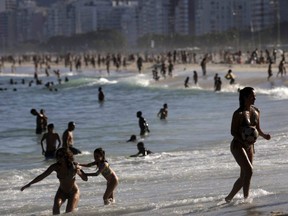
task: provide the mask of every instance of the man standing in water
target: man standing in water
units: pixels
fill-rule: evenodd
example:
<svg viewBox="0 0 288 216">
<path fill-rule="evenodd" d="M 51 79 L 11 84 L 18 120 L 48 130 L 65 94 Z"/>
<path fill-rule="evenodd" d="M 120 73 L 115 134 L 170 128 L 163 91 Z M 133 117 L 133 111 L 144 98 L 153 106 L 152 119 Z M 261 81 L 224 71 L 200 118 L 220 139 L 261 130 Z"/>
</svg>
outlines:
<svg viewBox="0 0 288 216">
<path fill-rule="evenodd" d="M 144 118 L 142 116 L 142 112 L 140 111 L 138 111 L 136 115 L 139 119 L 140 135 L 143 136 L 147 133 L 151 132 L 150 131 L 148 125 L 148 124 Z"/>
<path fill-rule="evenodd" d="M 62 136 L 63 149 L 64 148 L 69 148 L 71 152 L 75 155 L 77 154 L 81 154 L 81 151 L 78 149 L 74 147 L 73 146 L 73 141 L 74 143 L 73 136 L 73 132 L 75 128 L 75 123 L 71 121 L 71 122 L 68 123 L 68 127 L 64 132 Z"/>
<path fill-rule="evenodd" d="M 165 104 L 163 104 L 163 106 L 159 111 L 157 115 L 161 120 L 163 120 L 167 118 L 168 114 L 168 106 L 165 102 Z"/>
<path fill-rule="evenodd" d="M 61 140 L 59 134 L 54 132 L 54 124 L 49 124 L 48 127 L 48 132 L 44 134 L 41 140 L 42 153 L 45 157 L 47 159 L 54 158 L 55 156 L 56 151 L 61 145 Z M 46 141 L 46 151 L 44 150 L 43 143 L 45 139 Z M 56 149 L 56 143 L 58 140 L 58 145 Z"/>
<path fill-rule="evenodd" d="M 45 125 L 47 122 L 47 117 L 42 114 L 36 111 L 38 110 L 35 109 L 31 109 L 30 113 L 35 116 L 36 116 L 36 134 L 40 134 L 44 131 L 46 130 Z"/>
</svg>

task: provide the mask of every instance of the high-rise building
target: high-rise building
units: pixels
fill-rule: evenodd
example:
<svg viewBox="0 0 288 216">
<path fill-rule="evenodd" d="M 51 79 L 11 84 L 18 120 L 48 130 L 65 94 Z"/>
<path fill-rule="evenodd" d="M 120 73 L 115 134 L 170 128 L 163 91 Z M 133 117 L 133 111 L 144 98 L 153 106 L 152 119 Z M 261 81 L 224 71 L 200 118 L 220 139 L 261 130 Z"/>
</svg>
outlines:
<svg viewBox="0 0 288 216">
<path fill-rule="evenodd" d="M 250 24 L 251 16 L 250 17 L 251 11 L 251 5 L 249 0 L 198 0 L 196 14 L 196 22 L 195 31 L 196 35 L 202 35 L 210 33 L 218 33 L 226 31 L 232 29 L 244 30 L 249 28 Z"/>
<path fill-rule="evenodd" d="M 16 10 L 17 6 L 17 1 L 15 0 L 0 0 L 0 13 L 3 12 L 11 11 L 12 10 Z"/>
</svg>

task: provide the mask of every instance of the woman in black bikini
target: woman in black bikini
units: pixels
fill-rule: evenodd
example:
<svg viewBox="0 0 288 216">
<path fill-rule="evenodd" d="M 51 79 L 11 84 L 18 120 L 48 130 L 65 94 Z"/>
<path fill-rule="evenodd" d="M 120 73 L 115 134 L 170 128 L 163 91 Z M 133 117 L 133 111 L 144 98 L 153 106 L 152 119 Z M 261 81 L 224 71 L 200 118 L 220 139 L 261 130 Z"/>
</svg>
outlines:
<svg viewBox="0 0 288 216">
<path fill-rule="evenodd" d="M 21 188 L 21 191 L 42 180 L 48 176 L 54 171 L 57 173 L 57 178 L 59 179 L 60 185 L 54 199 L 53 211 L 53 215 L 60 214 L 60 208 L 67 198 L 68 202 L 66 208 L 66 212 L 72 212 L 78 205 L 80 194 L 79 188 L 76 183 L 76 173 L 83 179 L 81 180 L 87 181 L 87 176 L 83 172 L 76 164 L 74 161 L 72 152 L 64 148 L 57 149 L 56 156 L 57 162 L 48 167 L 49 168 L 30 182 Z"/>
<path fill-rule="evenodd" d="M 230 193 L 225 199 L 226 202 L 229 203 L 240 189 L 243 188 L 244 199 L 248 198 L 249 194 L 250 183 L 253 172 L 253 166 L 252 166 L 254 151 L 254 142 L 250 142 L 242 140 L 241 132 L 244 126 L 253 126 L 257 129 L 260 136 L 267 140 L 271 138 L 270 134 L 266 134 L 261 130 L 260 125 L 260 110 L 253 105 L 256 99 L 255 93 L 253 87 L 246 87 L 241 89 L 239 93 L 239 98 L 240 106 L 234 113 L 232 118 L 231 129 L 231 133 L 233 137 L 230 147 L 232 153 L 241 170 L 240 173 L 240 177 L 236 180 Z"/>
</svg>

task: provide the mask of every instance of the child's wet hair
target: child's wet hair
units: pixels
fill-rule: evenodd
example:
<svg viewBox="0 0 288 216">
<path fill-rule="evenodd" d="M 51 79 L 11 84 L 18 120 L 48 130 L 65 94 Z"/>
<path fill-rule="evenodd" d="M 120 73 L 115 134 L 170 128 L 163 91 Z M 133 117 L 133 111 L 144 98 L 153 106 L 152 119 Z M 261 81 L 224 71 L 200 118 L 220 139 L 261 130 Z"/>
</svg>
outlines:
<svg viewBox="0 0 288 216">
<path fill-rule="evenodd" d="M 94 150 L 94 154 L 96 154 L 96 153 L 100 155 L 105 158 L 105 152 L 102 148 L 98 148 Z"/>
</svg>

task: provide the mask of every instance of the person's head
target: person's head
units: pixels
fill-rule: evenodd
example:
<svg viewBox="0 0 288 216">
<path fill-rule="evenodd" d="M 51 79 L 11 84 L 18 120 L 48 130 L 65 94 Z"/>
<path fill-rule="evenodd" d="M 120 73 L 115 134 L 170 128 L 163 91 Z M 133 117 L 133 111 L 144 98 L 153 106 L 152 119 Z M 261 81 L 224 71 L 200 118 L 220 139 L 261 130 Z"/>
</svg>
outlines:
<svg viewBox="0 0 288 216">
<path fill-rule="evenodd" d="M 37 115 L 37 113 L 36 109 L 31 109 L 30 112 L 32 115 Z"/>
<path fill-rule="evenodd" d="M 239 100 L 240 108 L 242 108 L 243 109 L 248 102 L 249 105 L 253 105 L 256 99 L 255 95 L 254 88 L 250 87 L 246 87 L 240 90 L 239 91 Z"/>
<path fill-rule="evenodd" d="M 47 129 L 48 127 L 48 131 L 53 131 L 54 127 L 54 125 L 55 124 L 51 123 L 49 125 L 48 123 Z"/>
<path fill-rule="evenodd" d="M 130 139 L 126 141 L 129 142 L 135 142 L 137 139 L 136 135 L 132 134 L 134 135 L 131 135 Z"/>
<path fill-rule="evenodd" d="M 99 92 L 102 91 L 102 87 L 99 87 L 98 90 Z"/>
<path fill-rule="evenodd" d="M 139 110 L 136 114 L 137 117 L 141 117 L 142 116 L 142 112 L 140 111 Z"/>
<path fill-rule="evenodd" d="M 102 148 L 98 148 L 94 150 L 94 158 L 96 162 L 105 161 L 105 152 Z"/>
<path fill-rule="evenodd" d="M 57 161 L 64 160 L 67 162 L 72 162 L 74 159 L 73 154 L 69 149 L 63 148 L 59 148 L 56 152 L 55 156 L 56 156 Z"/>
<path fill-rule="evenodd" d="M 140 151 L 144 149 L 145 149 L 144 144 L 143 142 L 138 142 L 137 145 L 138 150 Z"/>
<path fill-rule="evenodd" d="M 40 109 L 40 113 L 43 114 L 45 113 L 45 110 L 44 109 Z"/>
<path fill-rule="evenodd" d="M 72 121 L 68 123 L 68 130 L 72 130 L 71 131 L 75 129 L 75 122 Z"/>
<path fill-rule="evenodd" d="M 164 108 L 168 108 L 168 106 L 166 103 L 164 104 L 163 105 Z"/>
<path fill-rule="evenodd" d="M 228 73 L 231 73 L 233 71 L 230 69 L 229 68 Z"/>
</svg>

